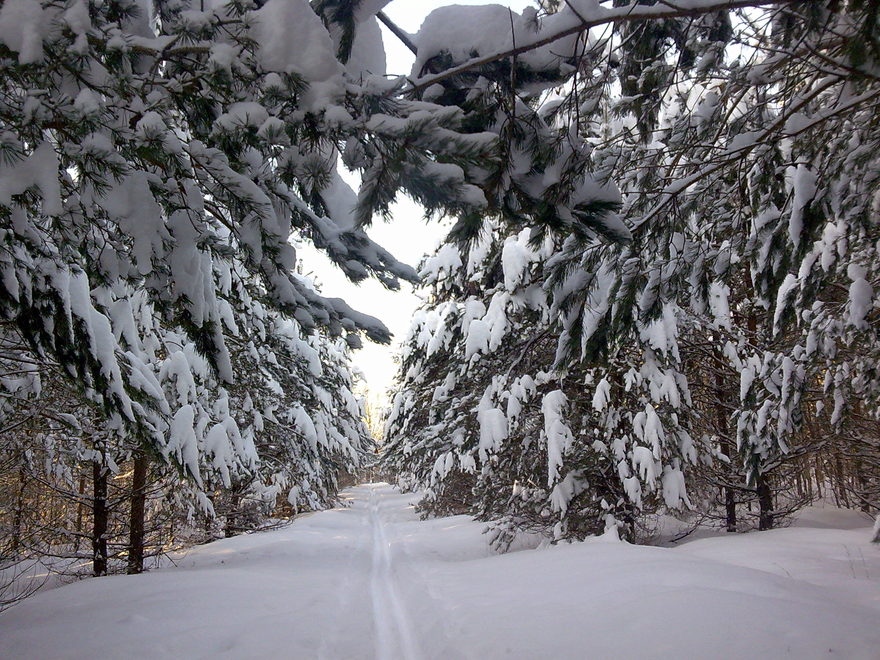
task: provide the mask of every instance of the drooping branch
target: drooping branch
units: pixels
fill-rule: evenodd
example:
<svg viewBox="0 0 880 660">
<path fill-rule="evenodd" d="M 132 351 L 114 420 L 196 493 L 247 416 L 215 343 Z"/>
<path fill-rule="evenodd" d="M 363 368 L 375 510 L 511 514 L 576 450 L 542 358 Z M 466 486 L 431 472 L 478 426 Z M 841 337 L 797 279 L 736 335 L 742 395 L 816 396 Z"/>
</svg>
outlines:
<svg viewBox="0 0 880 660">
<path fill-rule="evenodd" d="M 681 194 L 695 184 L 734 162 L 743 158 L 759 145 L 764 144 L 774 135 L 787 138 L 793 138 L 826 121 L 880 96 L 880 90 L 873 90 L 851 98 L 832 107 L 817 116 L 799 123 L 797 127 L 791 130 L 783 130 L 790 118 L 798 113 L 810 102 L 832 87 L 843 83 L 842 79 L 829 78 L 808 94 L 798 99 L 765 128 L 748 139 L 744 144 L 730 147 L 718 156 L 719 160 L 691 175 L 678 180 L 661 192 L 661 199 L 643 216 L 637 220 L 632 228 L 634 232 L 661 212 Z"/>
</svg>

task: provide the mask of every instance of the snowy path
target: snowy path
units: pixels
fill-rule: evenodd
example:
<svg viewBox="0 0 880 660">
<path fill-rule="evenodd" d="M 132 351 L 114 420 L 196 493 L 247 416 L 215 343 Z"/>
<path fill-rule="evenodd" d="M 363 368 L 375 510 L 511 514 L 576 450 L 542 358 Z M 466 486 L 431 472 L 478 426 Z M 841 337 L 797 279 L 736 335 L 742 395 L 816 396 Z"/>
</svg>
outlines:
<svg viewBox="0 0 880 660">
<path fill-rule="evenodd" d="M 671 549 L 632 546 L 606 539 L 540 550 L 490 555 L 481 526 L 462 516 L 419 522 L 407 496 L 379 483 L 348 490 L 346 506 L 302 518 L 283 530 L 228 539 L 193 549 L 173 567 L 133 577 L 123 576 L 84 581 L 42 593 L 0 615 L 0 659 L 249 659 L 480 660 L 493 658 L 599 660 L 690 658 L 712 659 L 833 658 L 876 660 L 880 655 L 880 548 L 867 542 L 869 521 L 847 512 L 809 514 L 800 526 L 766 533 L 702 539 Z"/>
<path fill-rule="evenodd" d="M 406 610 L 397 591 L 392 564 L 392 549 L 386 537 L 375 486 L 370 488 L 369 508 L 373 536 L 371 590 L 373 613 L 376 631 L 376 656 L 378 660 L 389 660 L 400 657 L 416 660 L 420 657 Z"/>
</svg>

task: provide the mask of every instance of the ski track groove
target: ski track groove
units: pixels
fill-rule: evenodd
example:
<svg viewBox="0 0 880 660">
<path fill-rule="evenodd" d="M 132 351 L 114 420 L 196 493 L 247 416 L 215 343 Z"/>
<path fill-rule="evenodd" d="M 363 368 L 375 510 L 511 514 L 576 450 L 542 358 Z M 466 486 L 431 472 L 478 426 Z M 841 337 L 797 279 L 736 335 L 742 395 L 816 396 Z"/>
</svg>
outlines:
<svg viewBox="0 0 880 660">
<path fill-rule="evenodd" d="M 342 579 L 337 590 L 335 607 L 340 617 L 344 617 L 345 604 L 352 601 L 354 597 L 352 588 L 356 581 L 352 576 L 356 571 L 355 566 L 356 560 L 360 557 L 362 552 L 366 554 L 367 541 L 365 536 L 360 536 L 348 557 L 345 570 L 341 572 Z M 323 637 L 317 652 L 317 660 L 336 660 L 338 653 L 333 652 L 331 645 L 332 641 L 330 637 Z M 361 517 L 361 525 L 365 526 L 370 523 L 367 519 Z"/>
<path fill-rule="evenodd" d="M 396 587 L 393 575 L 393 560 L 390 545 L 387 539 L 374 487 L 370 489 L 369 506 L 369 515 L 373 537 L 371 583 L 370 587 L 374 622 L 376 660 L 420 660 L 421 656 L 413 629 L 402 600 Z"/>
</svg>

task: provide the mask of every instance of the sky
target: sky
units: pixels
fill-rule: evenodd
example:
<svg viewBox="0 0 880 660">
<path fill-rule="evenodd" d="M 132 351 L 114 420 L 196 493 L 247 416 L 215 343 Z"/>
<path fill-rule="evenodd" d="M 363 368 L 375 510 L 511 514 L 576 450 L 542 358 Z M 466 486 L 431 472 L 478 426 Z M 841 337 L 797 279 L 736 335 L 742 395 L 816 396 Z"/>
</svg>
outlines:
<svg viewBox="0 0 880 660">
<path fill-rule="evenodd" d="M 388 291 L 374 279 L 358 284 L 350 283 L 342 273 L 323 258 L 310 257 L 308 265 L 313 265 L 313 275 L 320 285 L 323 295 L 344 298 L 353 308 L 381 319 L 394 335 L 391 345 L 381 346 L 365 340 L 363 349 L 356 350 L 353 357 L 354 367 L 362 372 L 367 396 L 381 405 L 387 404 L 386 393 L 392 385 L 396 370 L 394 357 L 410 326 L 411 318 L 421 302 L 409 284 L 403 282 L 398 292 Z M 415 202 L 403 197 L 392 208 L 392 219 L 387 223 L 377 218 L 368 233 L 374 241 L 388 250 L 400 261 L 416 267 L 423 256 L 439 245 L 449 225 L 449 221 L 425 221 L 423 211 Z M 483 0 L 393 0 L 384 9 L 387 16 L 399 27 L 409 33 L 416 33 L 425 17 L 435 8 L 451 4 L 466 5 L 491 4 Z M 392 34 L 383 27 L 388 73 L 409 74 L 414 58 L 413 54 Z M 518 11 L 534 4 L 529 0 L 504 0 L 497 2 Z"/>
</svg>

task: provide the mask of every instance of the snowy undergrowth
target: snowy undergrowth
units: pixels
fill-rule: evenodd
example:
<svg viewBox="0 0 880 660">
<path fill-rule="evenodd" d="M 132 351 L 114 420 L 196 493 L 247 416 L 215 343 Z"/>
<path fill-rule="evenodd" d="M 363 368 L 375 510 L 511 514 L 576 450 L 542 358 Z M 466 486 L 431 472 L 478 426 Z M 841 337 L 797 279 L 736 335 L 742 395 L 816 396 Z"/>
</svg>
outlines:
<svg viewBox="0 0 880 660">
<path fill-rule="evenodd" d="M 809 508 L 791 528 L 758 533 L 701 538 L 670 549 L 630 545 L 605 536 L 590 541 L 499 555 L 490 553 L 481 525 L 464 516 L 419 521 L 411 498 L 379 483 L 348 490 L 348 505 L 301 519 L 285 529 L 221 540 L 189 551 L 176 566 L 142 575 L 92 579 L 42 593 L 0 615 L 0 643 L 4 656 L 20 658 L 315 658 L 799 658 L 875 658 L 880 639 L 876 624 L 880 610 L 880 548 L 869 543 L 870 522 L 849 511 Z"/>
</svg>

